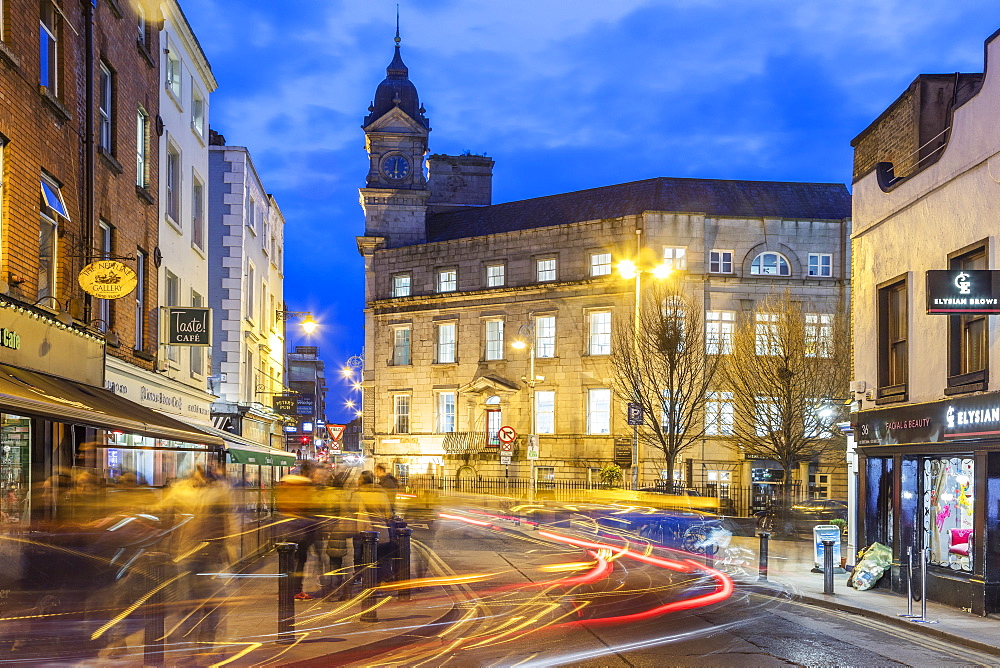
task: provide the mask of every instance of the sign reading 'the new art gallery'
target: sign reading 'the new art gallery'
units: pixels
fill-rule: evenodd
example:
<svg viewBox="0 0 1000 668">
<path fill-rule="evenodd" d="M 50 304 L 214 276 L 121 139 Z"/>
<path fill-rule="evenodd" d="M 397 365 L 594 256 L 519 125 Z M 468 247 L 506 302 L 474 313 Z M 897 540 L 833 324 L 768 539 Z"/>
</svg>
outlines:
<svg viewBox="0 0 1000 668">
<path fill-rule="evenodd" d="M 926 313 L 931 314 L 1000 314 L 1000 271 L 990 270 L 931 270 L 926 272 L 927 294 Z"/>
</svg>

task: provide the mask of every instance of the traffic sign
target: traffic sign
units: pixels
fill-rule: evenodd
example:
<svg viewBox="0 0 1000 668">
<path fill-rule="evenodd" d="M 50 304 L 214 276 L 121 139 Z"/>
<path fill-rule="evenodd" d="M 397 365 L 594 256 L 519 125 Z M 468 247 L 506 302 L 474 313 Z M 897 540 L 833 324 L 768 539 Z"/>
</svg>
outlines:
<svg viewBox="0 0 1000 668">
<path fill-rule="evenodd" d="M 643 406 L 639 403 L 629 402 L 627 408 L 627 424 L 630 425 L 635 426 L 643 424 L 643 419 L 644 415 Z"/>
<path fill-rule="evenodd" d="M 511 463 L 512 457 L 510 454 L 501 454 L 500 459 L 501 466 L 502 465 L 508 465 Z"/>
<path fill-rule="evenodd" d="M 528 460 L 534 461 L 539 459 L 539 452 L 538 439 L 537 435 L 530 435 L 528 438 L 528 442 L 526 454 Z"/>
<path fill-rule="evenodd" d="M 512 444 L 517 436 L 516 430 L 509 426 L 502 426 L 497 433 L 497 437 L 501 444 Z"/>
<path fill-rule="evenodd" d="M 513 450 L 513 442 L 500 442 L 500 451 L 503 453 L 511 453 Z"/>
</svg>

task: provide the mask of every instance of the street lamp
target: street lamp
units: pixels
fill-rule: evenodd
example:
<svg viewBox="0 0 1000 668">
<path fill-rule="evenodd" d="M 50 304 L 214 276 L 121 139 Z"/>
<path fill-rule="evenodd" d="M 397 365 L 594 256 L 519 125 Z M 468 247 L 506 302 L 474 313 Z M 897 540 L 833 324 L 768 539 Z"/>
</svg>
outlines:
<svg viewBox="0 0 1000 668">
<path fill-rule="evenodd" d="M 639 336 L 641 316 L 641 277 L 643 273 L 650 273 L 654 278 L 663 279 L 668 277 L 672 274 L 673 268 L 669 263 L 661 263 L 649 268 L 643 268 L 639 266 L 633 260 L 623 260 L 618 263 L 618 271 L 622 278 L 634 280 L 635 293 L 634 300 L 633 343 L 633 366 L 637 374 L 639 367 Z M 632 450 L 633 470 L 632 474 L 633 482 L 633 489 L 637 491 L 639 487 L 641 463 L 641 455 L 638 436 L 638 424 L 633 424 Z M 636 259 L 642 256 L 641 239 L 642 229 L 636 229 Z M 632 382 L 636 392 L 635 403 L 641 403 L 638 394 L 638 383 Z M 673 471 L 669 471 L 671 482 L 673 481 Z"/>
<path fill-rule="evenodd" d="M 529 352 L 529 370 L 527 383 L 529 391 L 530 434 L 528 436 L 528 442 L 529 448 L 534 442 L 537 437 L 535 433 L 536 428 L 535 419 L 535 386 L 537 378 L 535 372 L 534 328 L 532 324 L 527 324 L 519 327 L 517 337 L 510 345 L 514 348 L 520 350 L 527 348 Z M 535 499 L 536 485 L 534 459 L 529 457 L 530 474 L 529 501 L 533 503 Z"/>
</svg>

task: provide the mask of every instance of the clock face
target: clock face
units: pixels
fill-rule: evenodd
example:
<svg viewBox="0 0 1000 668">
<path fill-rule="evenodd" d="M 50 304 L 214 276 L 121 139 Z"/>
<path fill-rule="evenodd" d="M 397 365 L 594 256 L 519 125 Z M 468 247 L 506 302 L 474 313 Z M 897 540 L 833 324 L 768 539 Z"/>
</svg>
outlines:
<svg viewBox="0 0 1000 668">
<path fill-rule="evenodd" d="M 395 180 L 401 180 L 410 174 L 410 164 L 407 158 L 401 155 L 395 154 L 385 158 L 382 163 L 382 172 L 387 178 Z"/>
</svg>

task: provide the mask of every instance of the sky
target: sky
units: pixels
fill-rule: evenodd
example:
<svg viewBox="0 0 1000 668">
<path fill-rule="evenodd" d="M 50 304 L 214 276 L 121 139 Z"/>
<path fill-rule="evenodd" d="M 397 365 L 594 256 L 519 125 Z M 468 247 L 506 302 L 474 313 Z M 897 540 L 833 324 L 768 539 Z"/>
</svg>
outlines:
<svg viewBox="0 0 1000 668">
<path fill-rule="evenodd" d="M 662 176 L 851 183 L 852 141 L 922 73 L 983 72 L 984 40 L 1000 27 L 1000 3 L 995 0 L 482 0 L 399 0 L 402 55 L 431 123 L 430 152 L 456 155 L 468 151 L 494 158 L 493 201 L 499 203 Z M 335 423 L 354 417 L 343 402 L 357 396 L 335 371 L 363 348 L 364 269 L 354 238 L 364 233 L 364 217 L 357 197 L 369 167 L 360 125 L 393 53 L 397 0 L 179 0 L 220 84 L 210 99 L 210 124 L 232 145 L 247 146 L 266 189 L 273 194 L 285 218 L 285 297 L 289 310 L 312 311 L 322 328 L 311 337 L 289 334 L 289 345 L 317 345 L 328 369 L 328 418 Z"/>
</svg>

